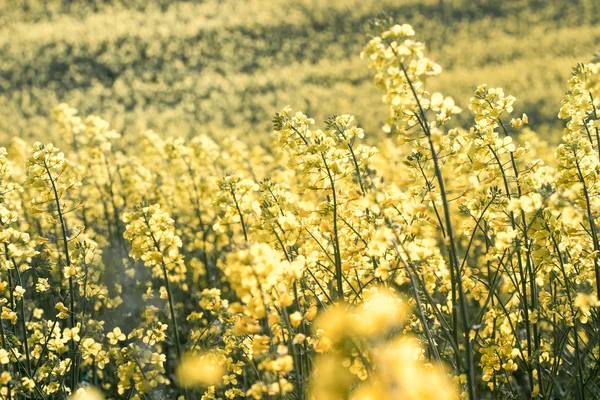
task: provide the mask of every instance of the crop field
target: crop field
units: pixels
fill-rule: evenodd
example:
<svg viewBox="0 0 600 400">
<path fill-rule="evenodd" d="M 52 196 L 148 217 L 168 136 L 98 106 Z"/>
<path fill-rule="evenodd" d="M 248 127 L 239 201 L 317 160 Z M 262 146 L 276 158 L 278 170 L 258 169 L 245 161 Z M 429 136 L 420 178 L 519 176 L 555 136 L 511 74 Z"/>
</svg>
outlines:
<svg viewBox="0 0 600 400">
<path fill-rule="evenodd" d="M 355 115 L 360 125 L 377 137 L 385 114 L 370 74 L 358 56 L 365 42 L 365 22 L 383 10 L 413 25 L 429 48 L 431 57 L 442 65 L 446 74 L 432 82 L 433 88 L 453 96 L 464 109 L 473 90 L 483 82 L 508 90 L 522 100 L 517 110 L 527 112 L 538 131 L 560 138 L 556 112 L 573 64 L 590 61 L 600 48 L 600 5 L 596 0 L 561 1 L 431 0 L 328 0 L 211 0 L 199 2 L 131 1 L 0 0 L 0 137 L 46 138 L 52 127 L 48 117 L 53 106 L 64 102 L 109 120 L 116 129 L 126 135 L 150 128 L 163 135 L 190 137 L 202 133 L 218 136 L 235 134 L 268 146 L 270 142 L 270 120 L 274 111 L 288 104 L 322 120 L 337 112 Z"/>
<path fill-rule="evenodd" d="M 0 0 L 0 400 L 99 400 L 108 399 L 169 400 L 263 399 L 320 400 L 600 399 L 600 3 L 594 0 L 463 0 L 314 0 L 132 1 Z"/>
</svg>

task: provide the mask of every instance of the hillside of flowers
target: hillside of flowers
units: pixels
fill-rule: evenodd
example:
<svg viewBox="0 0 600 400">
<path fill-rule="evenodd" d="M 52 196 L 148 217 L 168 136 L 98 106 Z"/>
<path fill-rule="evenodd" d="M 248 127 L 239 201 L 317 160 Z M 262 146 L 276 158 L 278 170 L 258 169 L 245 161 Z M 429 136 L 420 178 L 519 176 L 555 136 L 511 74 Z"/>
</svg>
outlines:
<svg viewBox="0 0 600 400">
<path fill-rule="evenodd" d="M 442 71 L 411 26 L 383 17 L 370 20 L 370 32 L 360 55 L 382 97 L 386 119 L 379 122 L 388 136 L 374 147 L 351 115 L 333 115 L 322 122 L 288 106 L 273 114 L 271 147 L 251 146 L 231 135 L 217 141 L 205 133 L 187 139 L 146 131 L 125 142 L 110 123 L 94 115 L 80 115 L 74 106 L 59 104 L 51 115 L 62 136 L 55 143 L 29 142 L 16 137 L 0 149 L 0 399 L 182 399 L 426 400 L 431 399 L 591 399 L 600 397 L 600 116 L 600 63 L 575 64 L 556 113 L 563 127 L 561 143 L 554 149 L 536 135 L 527 115 L 513 112 L 519 100 L 501 89 L 480 84 L 461 110 L 453 98 L 427 88 Z M 465 127 L 455 122 L 459 116 L 470 123 Z"/>
<path fill-rule="evenodd" d="M 431 58 L 443 62 L 446 73 L 431 82 L 431 89 L 453 97 L 461 108 L 466 109 L 473 89 L 483 82 L 502 88 L 519 98 L 515 111 L 528 113 L 538 133 L 558 144 L 561 125 L 555 117 L 572 64 L 589 61 L 600 48 L 600 0 L 587 0 L 0 0 L 0 141 L 12 137 L 59 142 L 48 115 L 55 105 L 65 102 L 77 108 L 82 115 L 98 114 L 133 143 L 139 130 L 154 129 L 159 135 L 190 138 L 202 132 L 218 140 L 233 133 L 246 143 L 268 145 L 272 113 L 288 103 L 321 122 L 333 114 L 350 113 L 369 134 L 367 139 L 378 138 L 385 111 L 380 105 L 380 95 L 359 56 L 364 44 L 364 24 L 381 10 L 409 22 L 418 31 L 420 40 L 427 43 Z M 469 126 L 469 114 L 455 116 L 462 126 Z"/>
</svg>

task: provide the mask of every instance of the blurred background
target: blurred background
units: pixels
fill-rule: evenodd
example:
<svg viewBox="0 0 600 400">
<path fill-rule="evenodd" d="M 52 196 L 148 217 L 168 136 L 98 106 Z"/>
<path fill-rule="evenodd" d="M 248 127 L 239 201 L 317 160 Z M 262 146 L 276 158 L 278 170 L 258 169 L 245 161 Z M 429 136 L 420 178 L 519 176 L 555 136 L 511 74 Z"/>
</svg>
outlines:
<svg viewBox="0 0 600 400">
<path fill-rule="evenodd" d="M 471 117 L 465 105 L 478 83 L 500 86 L 518 98 L 516 111 L 529 114 L 531 127 L 552 141 L 560 136 L 562 123 L 555 117 L 573 66 L 579 62 L 589 62 L 600 48 L 600 0 L 211 0 L 179 1 L 153 0 L 0 0 L 0 141 L 13 136 L 50 141 L 53 131 L 50 112 L 57 103 L 66 102 L 84 114 L 94 113 L 108 120 L 116 129 L 124 133 L 150 128 L 164 136 L 189 136 L 204 132 L 219 137 L 234 134 L 260 144 L 269 140 L 272 115 L 287 104 L 321 121 L 331 114 L 353 113 L 370 137 L 379 137 L 386 108 L 372 82 L 371 73 L 358 55 L 365 43 L 366 21 L 384 10 L 399 23 L 412 23 L 419 39 L 427 44 L 430 56 L 446 69 L 442 76 L 430 81 L 430 89 L 453 96 L 465 111 L 458 122 L 466 126 Z"/>
</svg>

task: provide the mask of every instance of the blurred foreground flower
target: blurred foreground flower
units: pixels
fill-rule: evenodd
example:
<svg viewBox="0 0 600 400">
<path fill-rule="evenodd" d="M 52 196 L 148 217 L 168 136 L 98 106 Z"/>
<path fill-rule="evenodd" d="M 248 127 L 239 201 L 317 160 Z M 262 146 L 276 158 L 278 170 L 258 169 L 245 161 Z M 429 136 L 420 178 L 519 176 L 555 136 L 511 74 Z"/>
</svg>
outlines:
<svg viewBox="0 0 600 400">
<path fill-rule="evenodd" d="M 218 384 L 223 376 L 225 372 L 221 358 L 217 355 L 209 353 L 199 353 L 195 354 L 188 354 L 184 356 L 176 371 L 176 376 L 178 381 L 181 386 L 186 388 L 202 386 L 209 386 Z"/>
<path fill-rule="evenodd" d="M 423 400 L 432 399 L 456 399 L 457 395 L 451 381 L 439 364 L 432 364 L 426 355 L 425 349 L 413 335 L 402 334 L 404 325 L 409 315 L 407 304 L 396 293 L 385 288 L 376 288 L 367 293 L 362 304 L 351 306 L 343 304 L 329 310 L 315 324 L 316 332 L 319 338 L 315 345 L 316 351 L 323 354 L 317 357 L 311 387 L 313 400 L 351 399 L 356 400 L 385 399 Z"/>
<path fill-rule="evenodd" d="M 68 399 L 72 400 L 104 400 L 105 398 L 100 390 L 94 387 L 86 387 L 77 389 L 75 393 Z"/>
</svg>

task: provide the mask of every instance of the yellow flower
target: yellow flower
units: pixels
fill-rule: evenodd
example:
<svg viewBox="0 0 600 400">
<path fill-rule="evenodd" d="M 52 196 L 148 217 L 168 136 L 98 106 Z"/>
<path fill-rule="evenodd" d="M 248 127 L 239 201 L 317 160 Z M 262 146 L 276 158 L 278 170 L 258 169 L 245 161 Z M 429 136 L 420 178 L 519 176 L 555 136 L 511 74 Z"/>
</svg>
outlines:
<svg viewBox="0 0 600 400">
<path fill-rule="evenodd" d="M 186 354 L 182 359 L 176 370 L 176 378 L 180 385 L 184 387 L 193 387 L 215 385 L 219 383 L 225 373 L 223 366 L 221 357 L 211 353 L 199 353 L 195 354 Z"/>
<path fill-rule="evenodd" d="M 91 356 L 97 356 L 102 348 L 102 344 L 95 342 L 94 338 L 84 338 L 81 342 L 80 347 L 83 360 L 87 359 Z"/>
<path fill-rule="evenodd" d="M 38 292 L 44 292 L 51 288 L 47 278 L 38 278 L 36 283 L 35 290 Z"/>
<path fill-rule="evenodd" d="M 293 327 L 296 328 L 301 324 L 302 320 L 302 314 L 299 312 L 297 311 L 289 315 L 290 322 Z"/>
<path fill-rule="evenodd" d="M 22 377 L 21 380 L 21 384 L 24 390 L 27 391 L 33 391 L 36 385 L 35 381 L 27 377 Z"/>
<path fill-rule="evenodd" d="M 65 343 L 70 341 L 71 340 L 77 342 L 81 339 L 79 335 L 80 328 L 78 326 L 71 328 L 65 328 L 63 332 L 63 336 Z"/>
<path fill-rule="evenodd" d="M 69 397 L 69 400 L 103 400 L 104 397 L 101 391 L 93 387 L 87 387 L 85 388 L 78 388 L 73 395 Z"/>
<path fill-rule="evenodd" d="M 110 331 L 107 335 L 108 340 L 111 345 L 116 345 L 119 341 L 123 341 L 127 339 L 124 333 L 122 333 L 120 328 L 119 327 L 115 327 L 111 333 Z"/>
<path fill-rule="evenodd" d="M 7 307 L 2 307 L 1 319 L 10 320 L 13 325 L 16 324 L 17 318 L 17 314 Z"/>
<path fill-rule="evenodd" d="M 9 383 L 12 378 L 11 374 L 9 372 L 5 371 L 0 374 L 0 383 L 1 385 L 5 385 Z"/>
<path fill-rule="evenodd" d="M 0 348 L 0 364 L 8 364 L 10 361 L 9 355 L 8 351 L 5 350 Z"/>
<path fill-rule="evenodd" d="M 62 302 L 60 302 L 55 305 L 56 310 L 60 311 L 59 312 L 59 314 L 57 316 L 58 318 L 63 319 L 67 319 L 69 316 L 69 310 L 67 307 L 66 308 Z"/>
<path fill-rule="evenodd" d="M 15 300 L 20 301 L 26 291 L 22 286 L 18 285 L 17 285 L 14 290 L 13 293 Z"/>
</svg>

